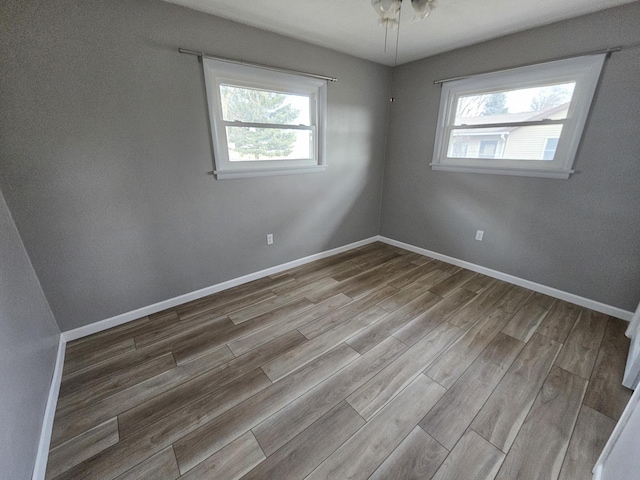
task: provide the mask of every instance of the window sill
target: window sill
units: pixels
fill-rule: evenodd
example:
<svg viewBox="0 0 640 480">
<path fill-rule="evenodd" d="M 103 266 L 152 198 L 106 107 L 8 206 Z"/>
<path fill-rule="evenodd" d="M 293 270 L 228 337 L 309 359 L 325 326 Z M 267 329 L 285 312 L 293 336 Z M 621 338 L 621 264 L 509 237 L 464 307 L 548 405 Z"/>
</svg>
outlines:
<svg viewBox="0 0 640 480">
<path fill-rule="evenodd" d="M 297 174 L 320 173 L 325 171 L 327 167 L 326 165 L 313 165 L 315 166 L 295 167 L 269 168 L 260 169 L 234 170 L 215 171 L 213 172 L 217 180 L 230 179 L 234 179 L 256 177 L 287 175 Z"/>
<path fill-rule="evenodd" d="M 460 172 L 473 173 L 516 176 L 535 177 L 558 179 L 568 179 L 574 172 L 574 170 L 528 169 L 517 168 L 495 167 L 464 166 L 452 165 L 429 164 L 434 171 L 441 171 Z"/>
</svg>

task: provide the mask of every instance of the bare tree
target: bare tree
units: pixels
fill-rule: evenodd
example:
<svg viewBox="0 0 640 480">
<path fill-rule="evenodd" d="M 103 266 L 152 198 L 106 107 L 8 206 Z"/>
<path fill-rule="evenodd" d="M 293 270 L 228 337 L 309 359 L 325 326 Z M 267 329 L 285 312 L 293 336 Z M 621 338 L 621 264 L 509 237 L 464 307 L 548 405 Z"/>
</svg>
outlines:
<svg viewBox="0 0 640 480">
<path fill-rule="evenodd" d="M 484 108 L 487 98 L 486 100 L 487 95 L 473 95 L 459 98 L 457 108 L 456 117 L 461 118 L 465 118 L 476 117 L 480 116 Z"/>
<path fill-rule="evenodd" d="M 555 85 L 542 90 L 532 99 L 530 107 L 531 107 L 532 111 L 538 112 L 547 110 L 569 102 L 571 99 L 573 91 L 573 84 L 566 84 L 564 85 Z"/>
<path fill-rule="evenodd" d="M 459 98 L 457 108 L 456 117 L 461 118 L 468 118 L 507 113 L 508 111 L 506 104 L 506 95 L 502 92 L 480 95 L 473 95 Z"/>
</svg>

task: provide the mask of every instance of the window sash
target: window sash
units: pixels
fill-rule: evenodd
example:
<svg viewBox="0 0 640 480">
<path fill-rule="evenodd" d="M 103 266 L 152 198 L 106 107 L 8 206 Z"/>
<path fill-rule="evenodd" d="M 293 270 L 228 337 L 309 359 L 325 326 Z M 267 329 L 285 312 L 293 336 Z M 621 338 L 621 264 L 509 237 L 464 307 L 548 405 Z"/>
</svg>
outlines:
<svg viewBox="0 0 640 480">
<path fill-rule="evenodd" d="M 604 54 L 557 61 L 471 77 L 443 83 L 432 165 L 433 170 L 475 171 L 482 173 L 518 174 L 518 170 L 523 171 L 522 175 L 537 175 L 536 171 L 542 172 L 561 173 L 554 178 L 568 178 L 574 161 L 605 58 Z M 459 98 L 472 95 L 484 95 L 509 90 L 547 86 L 575 81 L 575 86 L 565 119 L 548 119 L 514 122 L 455 125 L 455 117 Z M 513 128 L 544 125 L 562 125 L 562 131 L 553 160 L 536 160 L 469 158 L 447 157 L 453 130 L 479 131 L 489 128 Z"/>
<path fill-rule="evenodd" d="M 448 130 L 471 129 L 493 128 L 510 127 L 523 127 L 528 126 L 549 125 L 564 124 L 567 119 L 550 120 L 552 119 L 544 119 L 546 120 L 525 121 L 513 122 L 491 123 L 468 124 L 452 125 L 448 125 Z"/>
<path fill-rule="evenodd" d="M 451 142 L 454 137 L 453 133 L 459 130 L 476 130 L 478 135 L 500 135 L 500 133 L 485 133 L 482 131 L 491 128 L 503 128 L 536 127 L 548 125 L 559 125 L 564 129 L 566 119 L 564 120 L 553 120 L 541 122 L 492 123 L 476 125 L 465 125 L 449 126 L 446 130 L 446 139 L 443 148 L 446 149 L 443 154 L 446 159 L 446 163 L 453 165 L 463 165 L 466 163 L 474 162 L 474 166 L 479 165 L 481 161 L 490 159 L 492 164 L 488 167 L 493 167 L 513 165 L 517 168 L 544 169 L 555 168 L 561 163 L 557 154 L 558 150 L 558 146 L 556 144 L 555 155 L 550 159 L 544 159 L 544 153 L 547 148 L 547 138 L 545 140 L 540 157 L 524 159 L 511 156 L 493 157 L 484 156 L 480 153 L 474 157 L 466 156 L 466 151 L 464 157 L 449 156 Z M 497 145 L 496 154 L 500 148 Z M 487 140 L 480 140 L 481 144 Z M 505 150 L 504 144 L 501 150 Z M 467 135 L 474 135 L 472 132 Z M 558 140 L 562 137 L 562 132 Z"/>
<path fill-rule="evenodd" d="M 302 173 L 306 171 L 322 171 L 326 166 L 324 155 L 325 150 L 324 135 L 326 128 L 326 81 L 286 73 L 269 71 L 205 58 L 203 64 L 211 128 L 215 168 L 214 172 L 218 178 L 237 178 L 245 176 L 260 176 L 273 174 Z M 223 119 L 220 85 L 242 88 L 249 88 L 261 91 L 307 96 L 309 100 L 309 125 L 232 121 Z M 272 159 L 232 161 L 230 156 L 229 141 L 227 134 L 227 127 L 309 131 L 312 144 L 309 150 L 312 158 L 277 158 Z"/>
<path fill-rule="evenodd" d="M 308 126 L 304 125 L 282 124 L 272 123 L 259 123 L 236 121 L 223 121 L 221 122 L 226 128 L 227 126 L 232 127 L 265 128 L 279 129 L 294 130 L 304 130 L 315 131 L 315 125 Z"/>
<path fill-rule="evenodd" d="M 272 166 L 290 166 L 298 163 L 306 165 L 310 164 L 312 165 L 316 163 L 317 153 L 315 150 L 317 145 L 316 134 L 316 130 L 315 126 L 307 127 L 294 126 L 290 127 L 285 125 L 267 124 L 253 124 L 238 122 L 226 122 L 229 124 L 225 126 L 225 146 L 227 152 L 229 161 L 233 166 L 234 169 L 241 168 L 247 168 L 238 165 L 248 165 L 250 169 L 264 165 L 265 162 Z M 306 131 L 310 133 L 311 144 L 309 148 L 310 156 L 289 158 L 275 157 L 266 159 L 254 160 L 243 159 L 241 160 L 232 160 L 231 152 L 232 150 L 229 146 L 228 134 L 226 127 L 231 127 L 250 128 L 254 127 L 259 128 L 265 128 L 277 130 L 287 130 Z"/>
<path fill-rule="evenodd" d="M 295 92 L 290 88 L 286 89 L 276 87 L 272 88 L 268 88 L 264 85 L 259 88 L 245 83 L 247 82 L 234 82 L 235 84 L 226 83 L 221 80 L 218 83 L 218 91 L 217 93 L 221 98 L 222 94 L 222 87 L 227 87 L 245 90 L 254 90 L 259 92 L 281 94 L 291 96 L 304 97 L 308 103 L 307 107 L 309 110 L 309 121 L 306 123 L 295 124 L 310 126 L 315 125 L 317 121 L 316 114 L 315 96 L 313 92 L 305 90 L 300 92 L 297 88 Z M 223 121 L 245 121 L 243 120 L 226 120 L 222 107 L 222 103 L 220 103 L 220 119 Z M 244 122 L 248 124 L 252 122 Z"/>
</svg>

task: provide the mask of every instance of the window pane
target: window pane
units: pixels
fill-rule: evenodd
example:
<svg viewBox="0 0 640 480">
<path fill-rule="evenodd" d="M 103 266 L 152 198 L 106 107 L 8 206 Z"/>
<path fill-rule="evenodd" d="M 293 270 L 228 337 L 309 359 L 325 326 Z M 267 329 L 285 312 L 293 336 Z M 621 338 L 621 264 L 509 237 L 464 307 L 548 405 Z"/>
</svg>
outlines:
<svg viewBox="0 0 640 480">
<path fill-rule="evenodd" d="M 237 121 L 249 123 L 264 123 L 286 125 L 310 125 L 310 96 L 284 93 L 225 85 L 220 85 L 220 94 L 224 121 Z"/>
<path fill-rule="evenodd" d="M 542 160 L 554 160 L 555 154 L 558 144 L 559 138 L 547 138 L 546 141 L 545 146 L 543 151 Z"/>
<path fill-rule="evenodd" d="M 262 128 L 226 126 L 229 154 L 229 160 L 233 162 L 271 160 L 296 160 L 313 158 L 313 135 L 311 130 L 303 130 L 280 128 Z"/>
<path fill-rule="evenodd" d="M 480 158 L 496 158 L 497 150 L 498 140 L 484 140 L 480 141 L 480 145 L 479 154 Z"/>
<path fill-rule="evenodd" d="M 531 126 L 500 128 L 456 129 L 452 131 L 449 140 L 447 157 L 452 158 L 506 159 L 521 160 L 553 160 L 563 125 L 537 125 Z"/>
<path fill-rule="evenodd" d="M 575 87 L 575 82 L 556 85 L 552 85 L 482 94 L 462 96 L 457 99 L 455 122 L 455 126 L 531 121 L 547 119 L 566 119 L 569 106 Z"/>
</svg>

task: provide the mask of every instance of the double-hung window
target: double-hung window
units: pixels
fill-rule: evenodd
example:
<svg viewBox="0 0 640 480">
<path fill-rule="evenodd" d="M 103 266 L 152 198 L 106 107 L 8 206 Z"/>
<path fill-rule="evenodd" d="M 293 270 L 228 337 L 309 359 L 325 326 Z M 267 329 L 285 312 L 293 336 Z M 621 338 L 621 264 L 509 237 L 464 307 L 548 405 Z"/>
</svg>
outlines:
<svg viewBox="0 0 640 480">
<path fill-rule="evenodd" d="M 321 171 L 326 167 L 325 157 L 326 81 L 295 74 L 269 70 L 256 67 L 203 58 L 203 63 L 211 127 L 215 165 L 215 174 L 218 179 L 314 172 Z"/>
<path fill-rule="evenodd" d="M 432 166 L 433 170 L 440 170 L 563 178 L 569 177 L 598 82 L 605 57 L 604 54 L 573 58 L 443 82 Z"/>
</svg>

